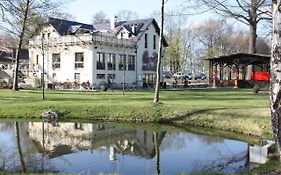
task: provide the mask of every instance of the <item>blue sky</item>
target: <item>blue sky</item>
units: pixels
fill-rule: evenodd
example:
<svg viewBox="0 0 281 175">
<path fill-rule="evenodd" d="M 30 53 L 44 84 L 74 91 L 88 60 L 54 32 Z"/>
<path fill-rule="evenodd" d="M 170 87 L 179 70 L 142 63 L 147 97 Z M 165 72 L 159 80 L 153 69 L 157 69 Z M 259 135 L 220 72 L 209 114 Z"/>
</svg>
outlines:
<svg viewBox="0 0 281 175">
<path fill-rule="evenodd" d="M 100 11 L 102 11 L 108 15 L 109 16 L 111 16 L 122 10 L 129 10 L 133 12 L 137 12 L 140 18 L 141 17 L 150 17 L 150 16 L 153 11 L 160 10 L 160 8 L 161 0 L 75 0 L 67 4 L 65 10 L 66 12 L 72 14 L 75 18 L 76 16 L 76 21 L 82 22 L 85 23 L 91 23 L 92 16 L 96 13 Z M 166 10 L 170 9 L 174 9 L 181 6 L 180 5 L 180 4 L 182 0 L 168 0 L 165 7 Z"/>
</svg>

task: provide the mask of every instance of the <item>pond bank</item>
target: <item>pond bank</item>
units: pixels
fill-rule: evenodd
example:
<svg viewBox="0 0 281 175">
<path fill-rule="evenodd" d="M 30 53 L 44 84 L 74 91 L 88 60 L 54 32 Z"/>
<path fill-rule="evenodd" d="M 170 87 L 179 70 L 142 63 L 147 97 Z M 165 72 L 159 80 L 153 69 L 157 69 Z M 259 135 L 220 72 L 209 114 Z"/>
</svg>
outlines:
<svg viewBox="0 0 281 175">
<path fill-rule="evenodd" d="M 250 89 L 191 89 L 187 90 L 181 90 L 161 91 L 160 96 L 160 103 L 156 104 L 152 103 L 154 91 L 126 91 L 123 97 L 122 91 L 104 92 L 80 92 L 58 91 L 46 91 L 45 95 L 46 99 L 42 100 L 40 91 L 23 91 L 15 92 L 8 90 L 0 90 L 0 102 L 2 106 L 0 109 L 0 117 L 8 119 L 22 118 L 27 120 L 34 119 L 40 119 L 43 112 L 51 109 L 58 112 L 61 119 L 76 119 L 129 122 L 150 123 L 160 123 L 197 126 L 217 129 L 255 136 L 265 139 L 272 139 L 271 132 L 271 122 L 269 108 L 268 95 L 264 94 L 253 95 Z"/>
</svg>

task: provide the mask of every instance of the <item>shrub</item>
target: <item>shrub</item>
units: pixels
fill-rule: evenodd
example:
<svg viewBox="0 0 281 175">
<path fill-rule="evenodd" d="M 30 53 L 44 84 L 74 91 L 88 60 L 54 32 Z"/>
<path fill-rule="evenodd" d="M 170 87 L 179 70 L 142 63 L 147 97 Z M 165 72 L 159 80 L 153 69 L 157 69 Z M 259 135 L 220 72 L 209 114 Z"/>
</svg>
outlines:
<svg viewBox="0 0 281 175">
<path fill-rule="evenodd" d="M 107 83 L 103 81 L 103 83 L 102 81 L 99 85 L 100 90 L 103 91 L 107 91 L 108 89 L 108 84 Z"/>
<path fill-rule="evenodd" d="M 34 78 L 34 87 L 37 88 L 41 86 L 41 79 L 39 78 Z"/>
<path fill-rule="evenodd" d="M 252 89 L 252 93 L 255 94 L 259 93 L 260 89 L 261 88 L 257 85 L 255 85 Z"/>
</svg>

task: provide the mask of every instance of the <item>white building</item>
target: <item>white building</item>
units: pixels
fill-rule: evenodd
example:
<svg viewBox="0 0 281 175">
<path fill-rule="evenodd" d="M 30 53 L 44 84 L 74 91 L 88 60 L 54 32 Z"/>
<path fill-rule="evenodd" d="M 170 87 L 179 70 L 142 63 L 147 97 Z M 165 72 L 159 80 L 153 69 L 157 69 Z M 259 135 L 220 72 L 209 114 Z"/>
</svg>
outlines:
<svg viewBox="0 0 281 175">
<path fill-rule="evenodd" d="M 48 25 L 45 25 L 40 34 L 32 39 L 29 44 L 30 63 L 32 70 L 30 77 L 41 78 L 42 71 L 44 65 L 45 79 L 46 82 L 51 83 L 75 82 L 79 84 L 87 82 L 96 85 L 109 80 L 114 83 L 114 86 L 120 86 L 124 81 L 127 86 L 134 86 L 141 87 L 144 85 L 154 85 L 156 78 L 156 67 L 159 43 L 159 33 L 160 31 L 155 19 L 144 19 L 118 22 L 114 16 L 110 23 L 93 25 L 84 24 L 76 22 L 58 19 L 50 18 Z M 163 46 L 167 47 L 167 42 L 164 40 Z"/>
</svg>

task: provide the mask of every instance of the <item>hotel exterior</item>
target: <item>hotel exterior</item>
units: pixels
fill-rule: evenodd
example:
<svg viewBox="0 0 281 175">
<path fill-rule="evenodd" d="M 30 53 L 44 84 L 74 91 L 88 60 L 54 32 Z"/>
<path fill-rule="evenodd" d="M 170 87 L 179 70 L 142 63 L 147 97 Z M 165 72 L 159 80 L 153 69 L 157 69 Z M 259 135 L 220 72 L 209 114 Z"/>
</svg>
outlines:
<svg viewBox="0 0 281 175">
<path fill-rule="evenodd" d="M 44 68 L 45 78 L 45 82 L 51 84 L 70 82 L 74 82 L 79 85 L 87 83 L 93 85 L 98 85 L 103 82 L 112 82 L 115 87 L 121 87 L 125 81 L 125 86 L 130 87 L 135 87 L 154 86 L 156 78 L 156 67 L 159 44 L 159 33 L 160 31 L 155 19 L 145 19 L 126 21 L 121 21 L 117 22 L 117 18 L 113 17 L 109 23 L 91 25 L 70 21 L 60 19 L 50 18 L 48 23 L 44 26 L 39 34 L 30 40 L 29 44 L 30 66 L 30 78 L 35 78 L 40 79 Z M 165 39 L 162 46 L 167 47 L 167 43 Z M 163 71 L 161 68 L 161 76 Z"/>
</svg>

